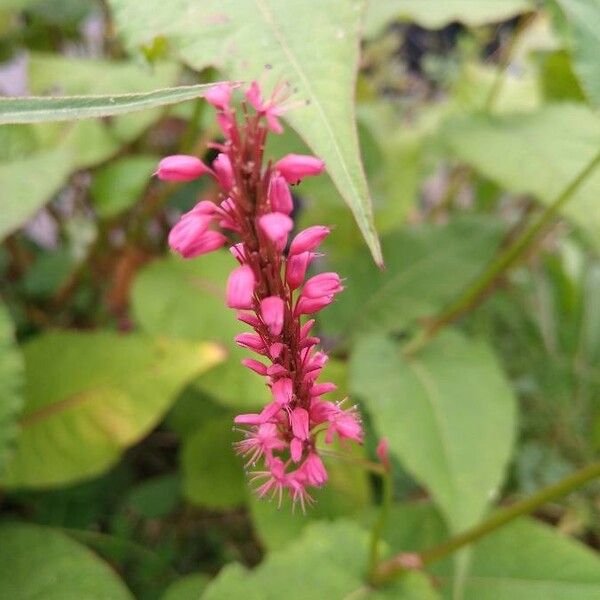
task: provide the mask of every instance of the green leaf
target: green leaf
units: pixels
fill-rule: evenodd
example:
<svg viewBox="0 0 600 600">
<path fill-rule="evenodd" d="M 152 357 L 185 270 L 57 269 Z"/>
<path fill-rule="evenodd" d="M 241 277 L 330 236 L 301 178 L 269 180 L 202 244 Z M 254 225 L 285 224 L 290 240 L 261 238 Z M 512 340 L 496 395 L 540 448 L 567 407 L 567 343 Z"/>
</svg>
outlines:
<svg viewBox="0 0 600 600">
<path fill-rule="evenodd" d="M 550 105 L 536 113 L 505 116 L 472 116 L 452 119 L 446 126 L 443 135 L 451 151 L 460 159 L 470 164 L 483 174 L 511 192 L 531 194 L 543 203 L 550 204 L 558 195 L 583 169 L 592 159 L 600 145 L 600 117 L 582 105 Z M 597 209 L 597 201 L 600 194 L 600 170 L 596 170 L 577 190 L 563 209 L 564 214 L 582 228 L 596 244 L 600 238 L 600 213 Z"/>
<path fill-rule="evenodd" d="M 12 449 L 12 445 L 17 435 L 18 430 L 17 421 L 18 415 L 23 405 L 22 391 L 24 380 L 24 370 L 22 357 L 14 341 L 13 325 L 7 310 L 4 305 L 0 304 L 0 475 Z"/>
<path fill-rule="evenodd" d="M 0 98 L 0 124 L 46 122 L 103 117 L 119 115 L 150 108 L 170 105 L 185 101 L 200 98 L 213 84 L 199 84 L 195 85 L 168 88 L 142 93 L 80 96 L 50 97 L 22 97 Z"/>
<path fill-rule="evenodd" d="M 96 171 L 93 180 L 90 191 L 97 213 L 103 218 L 111 217 L 128 208 L 136 202 L 149 183 L 150 178 L 158 163 L 158 159 L 153 156 L 141 155 L 124 157 Z"/>
<path fill-rule="evenodd" d="M 47 487 L 85 479 L 101 473 L 115 463 L 125 449 L 138 441 L 154 427 L 175 399 L 177 393 L 189 380 L 222 359 L 222 350 L 209 343 L 200 344 L 149 338 L 139 335 L 122 336 L 109 332 L 88 333 L 56 332 L 40 336 L 24 347 L 26 371 L 26 404 L 21 422 L 22 428 L 15 454 L 7 467 L 4 483 L 7 487 Z"/>
<path fill-rule="evenodd" d="M 207 421 L 195 434 L 185 439 L 181 459 L 184 495 L 193 503 L 215 509 L 232 507 L 243 503 L 246 499 L 247 488 L 244 476 L 243 460 L 234 453 L 233 443 L 241 438 L 240 434 L 233 430 L 233 416 Z"/>
<path fill-rule="evenodd" d="M 177 580 L 168 587 L 161 599 L 162 600 L 198 600 L 206 587 L 209 580 L 208 576 L 202 573 L 194 573 Z"/>
<path fill-rule="evenodd" d="M 388 438 L 391 451 L 398 457 L 409 472 L 429 489 L 454 532 L 476 523 L 483 515 L 488 504 L 498 493 L 511 452 L 515 434 L 515 402 L 512 392 L 488 346 L 482 341 L 469 340 L 453 330 L 439 335 L 417 356 L 408 360 L 403 357 L 398 346 L 383 336 L 367 337 L 358 343 L 351 359 L 351 390 L 363 399 L 378 433 Z"/>
<path fill-rule="evenodd" d="M 229 355 L 227 360 L 197 380 L 197 387 L 225 406 L 255 408 L 263 405 L 270 399 L 262 378 L 240 365 L 241 358 L 250 356 L 248 352 L 238 348 L 231 340 L 243 329 L 234 312 L 225 306 L 225 288 L 228 275 L 234 265 L 234 261 L 228 252 L 215 252 L 196 260 L 186 260 L 173 256 L 155 262 L 144 268 L 135 281 L 132 298 L 133 313 L 137 322 L 149 333 L 191 340 L 214 340 L 225 344 Z"/>
<path fill-rule="evenodd" d="M 416 319 L 434 313 L 459 292 L 480 272 L 493 255 L 500 241 L 500 230 L 496 223 L 485 219 L 468 218 L 453 221 L 447 227 L 423 226 L 399 230 L 382 237 L 382 245 L 386 259 L 386 269 L 382 272 L 377 270 L 363 253 L 358 251 L 333 263 L 333 269 L 347 279 L 347 288 L 336 302 L 323 312 L 321 323 L 329 333 L 347 336 L 357 336 L 368 330 L 401 330 Z"/>
<path fill-rule="evenodd" d="M 4 199 L 0 221 L 0 239 L 18 227 L 35 213 L 43 203 L 58 191 L 70 170 L 70 152 L 63 147 L 58 147 L 52 150 L 41 152 L 36 155 L 0 164 L 0 187 L 3 191 Z"/>
<path fill-rule="evenodd" d="M 557 0 L 572 27 L 572 38 L 571 43 L 575 70 L 590 100 L 596 107 L 600 106 L 600 63 L 598 59 L 600 52 L 600 0 Z"/>
<path fill-rule="evenodd" d="M 150 264 L 141 271 L 136 279 L 132 296 L 132 306 L 135 319 L 147 333 L 191 340 L 209 339 L 227 343 L 239 332 L 240 326 L 233 311 L 225 306 L 225 288 L 228 275 L 236 263 L 229 253 L 218 251 L 204 256 L 197 260 L 185 260 L 173 255 Z"/>
<path fill-rule="evenodd" d="M 386 0 L 370 0 L 368 6 L 365 31 L 368 36 L 376 35 L 388 23 L 395 20 L 403 20 L 414 21 L 424 27 L 432 29 L 440 29 L 453 22 L 458 21 L 472 27 L 507 20 L 521 13 L 533 10 L 532 3 L 526 0 Z"/>
<path fill-rule="evenodd" d="M 160 37 L 167 40 L 170 52 L 197 70 L 212 64 L 223 70 L 232 78 L 246 81 L 257 78 L 268 91 L 278 82 L 288 81 L 295 92 L 292 100 L 307 101 L 307 105 L 291 109 L 285 117 L 318 156 L 325 160 L 329 174 L 354 215 L 376 261 L 381 263 L 381 254 L 373 222 L 369 193 L 360 158 L 354 111 L 354 87 L 359 58 L 359 31 L 364 1 L 358 0 L 289 0 L 284 4 L 274 0 L 208 0 L 199 5 L 195 0 L 177 0 L 168 4 L 155 0 L 140 3 L 133 0 L 110 0 L 117 26 L 129 47 L 135 49 L 152 47 L 154 40 Z"/>
<path fill-rule="evenodd" d="M 347 521 L 339 521 L 330 524 L 318 523 L 308 525 L 301 538 L 281 551 L 270 553 L 265 561 L 251 572 L 236 564 L 226 566 L 211 583 L 202 597 L 203 600 L 220 600 L 224 598 L 231 600 L 278 600 L 282 598 L 289 600 L 304 600 L 315 597 L 336 599 L 356 597 L 367 600 L 382 600 L 388 598 L 398 600 L 435 600 L 438 596 L 424 576 L 418 572 L 410 574 L 401 581 L 377 592 L 369 592 L 365 579 L 367 564 L 368 533 L 362 530 L 354 523 Z"/>
<path fill-rule="evenodd" d="M 594 600 L 600 596 L 600 558 L 592 550 L 551 528 L 528 519 L 524 519 L 504 527 L 497 532 L 485 538 L 474 547 L 469 574 L 466 578 L 464 600 L 536 600 Z"/>
<path fill-rule="evenodd" d="M 12 600 L 32 600 L 37 599 L 54 600 L 132 600 L 133 597 L 111 568 L 85 547 L 74 541 L 62 533 L 51 529 L 20 523 L 7 523 L 0 526 L 0 536 L 2 540 L 0 547 L 0 597 Z"/>
</svg>

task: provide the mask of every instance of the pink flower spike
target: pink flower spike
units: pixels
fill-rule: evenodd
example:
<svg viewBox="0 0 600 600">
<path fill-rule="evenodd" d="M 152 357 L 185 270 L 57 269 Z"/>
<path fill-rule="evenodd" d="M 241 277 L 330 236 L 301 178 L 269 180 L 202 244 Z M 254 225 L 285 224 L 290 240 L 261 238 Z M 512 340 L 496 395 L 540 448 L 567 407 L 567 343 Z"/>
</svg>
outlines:
<svg viewBox="0 0 600 600">
<path fill-rule="evenodd" d="M 294 436 L 299 439 L 306 440 L 309 438 L 309 415 L 307 410 L 301 407 L 297 407 L 292 410 L 290 417 L 290 422 Z"/>
<path fill-rule="evenodd" d="M 275 243 L 279 250 L 283 250 L 287 242 L 288 233 L 293 229 L 293 222 L 291 218 L 283 213 L 275 212 L 261 216 L 259 219 L 259 224 L 261 229 L 270 240 Z"/>
<path fill-rule="evenodd" d="M 160 161 L 156 172 L 155 173 L 161 180 L 170 181 L 191 181 L 207 173 L 212 173 L 211 169 L 198 158 L 194 156 L 186 155 L 173 155 L 164 158 Z"/>
<path fill-rule="evenodd" d="M 275 174 L 271 178 L 269 185 L 268 197 L 273 211 L 282 213 L 288 215 L 293 211 L 293 202 L 291 192 L 287 183 L 284 178 L 279 175 Z"/>
<path fill-rule="evenodd" d="M 292 290 L 297 289 L 303 283 L 307 269 L 314 257 L 314 253 L 308 251 L 299 254 L 291 255 L 288 258 L 286 266 L 286 281 Z"/>
<path fill-rule="evenodd" d="M 262 456 L 270 456 L 273 450 L 282 450 L 287 446 L 278 436 L 278 430 L 276 425 L 271 423 L 262 423 L 254 430 L 249 432 L 245 432 L 246 439 L 234 444 L 236 451 L 240 454 L 249 457 L 246 466 L 253 465 Z"/>
<path fill-rule="evenodd" d="M 290 456 L 295 463 L 299 462 L 302 456 L 303 450 L 303 441 L 297 438 L 293 438 L 290 444 Z"/>
<path fill-rule="evenodd" d="M 290 403 L 293 395 L 293 381 L 289 378 L 281 378 L 272 384 L 272 391 L 273 397 L 275 402 L 281 406 L 284 406 Z"/>
<path fill-rule="evenodd" d="M 331 295 L 324 296 L 315 299 L 311 299 L 301 296 L 296 305 L 294 313 L 296 315 L 309 314 L 313 314 L 321 310 L 333 302 L 335 296 Z"/>
<path fill-rule="evenodd" d="M 211 87 L 204 96 L 207 102 L 208 102 L 216 108 L 222 111 L 226 110 L 229 107 L 231 100 L 233 88 L 229 83 L 222 83 Z"/>
<path fill-rule="evenodd" d="M 267 368 L 264 364 L 259 361 L 250 358 L 242 359 L 241 363 L 245 366 L 258 374 L 262 376 L 267 376 Z"/>
<path fill-rule="evenodd" d="M 329 234 L 330 230 L 328 227 L 317 225 L 308 228 L 298 233 L 292 241 L 289 252 L 290 255 L 299 254 L 306 251 L 314 251 Z"/>
<path fill-rule="evenodd" d="M 303 287 L 302 294 L 303 297 L 314 299 L 335 294 L 343 290 L 343 286 L 341 284 L 341 280 L 338 274 L 333 272 L 329 272 L 325 273 L 321 273 L 310 278 Z"/>
<path fill-rule="evenodd" d="M 251 309 L 254 294 L 255 278 L 254 273 L 251 267 L 246 264 L 237 268 L 230 274 L 227 285 L 227 293 L 226 291 L 227 304 L 230 308 L 247 309 Z"/>
<path fill-rule="evenodd" d="M 283 178 L 289 183 L 297 183 L 307 176 L 313 176 L 322 173 L 325 167 L 325 163 L 322 160 L 310 155 L 288 154 L 277 162 L 274 166 L 274 170 L 280 173 Z"/>
<path fill-rule="evenodd" d="M 234 184 L 234 179 L 233 170 L 229 156 L 224 153 L 220 153 L 215 159 L 212 164 L 213 169 L 221 186 L 228 192 Z"/>
<path fill-rule="evenodd" d="M 316 452 L 311 452 L 301 467 L 301 468 L 306 478 L 307 483 L 314 486 L 321 486 L 327 482 L 328 478 L 327 472 L 321 459 Z"/>
<path fill-rule="evenodd" d="M 279 296 L 270 296 L 261 300 L 261 314 L 263 320 L 273 335 L 279 335 L 283 329 L 285 305 L 284 301 Z"/>
</svg>

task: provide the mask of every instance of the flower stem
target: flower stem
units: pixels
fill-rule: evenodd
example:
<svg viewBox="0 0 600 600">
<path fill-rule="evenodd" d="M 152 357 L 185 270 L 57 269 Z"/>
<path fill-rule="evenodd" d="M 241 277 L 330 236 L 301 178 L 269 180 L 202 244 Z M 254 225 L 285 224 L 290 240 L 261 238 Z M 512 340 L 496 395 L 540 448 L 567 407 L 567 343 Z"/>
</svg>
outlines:
<svg viewBox="0 0 600 600">
<path fill-rule="evenodd" d="M 379 548 L 382 535 L 386 527 L 392 502 L 392 483 L 391 472 L 388 468 L 381 473 L 382 485 L 382 503 L 380 512 L 371 532 L 370 552 L 369 573 L 369 578 L 374 582 L 379 562 Z"/>
<path fill-rule="evenodd" d="M 509 522 L 521 516 L 531 513 L 541 506 L 578 488 L 590 481 L 600 476 L 600 460 L 585 467 L 532 495 L 517 502 L 510 506 L 498 510 L 489 518 L 480 524 L 434 547 L 420 553 L 421 563 L 425 566 L 438 561 L 454 552 L 460 548 L 473 543 L 490 534 Z M 401 553 L 379 564 L 375 570 L 371 581 L 379 585 L 400 576 L 408 571 L 404 558 L 405 554 Z"/>
<path fill-rule="evenodd" d="M 404 349 L 404 355 L 409 356 L 422 349 L 437 332 L 479 303 L 497 280 L 520 259 L 530 246 L 555 218 L 562 207 L 571 199 L 574 194 L 600 163 L 600 151 L 593 158 L 563 190 L 538 218 L 528 225 L 518 238 L 494 259 L 478 279 L 460 296 L 452 302 L 435 318 L 418 333 L 416 337 L 407 344 Z"/>
</svg>

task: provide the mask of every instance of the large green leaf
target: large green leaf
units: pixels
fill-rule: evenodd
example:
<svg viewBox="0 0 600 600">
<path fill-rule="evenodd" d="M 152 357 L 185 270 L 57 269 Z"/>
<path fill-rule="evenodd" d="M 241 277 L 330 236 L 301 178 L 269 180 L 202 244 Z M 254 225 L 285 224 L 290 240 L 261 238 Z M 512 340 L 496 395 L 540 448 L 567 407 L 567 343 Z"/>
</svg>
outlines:
<svg viewBox="0 0 600 600">
<path fill-rule="evenodd" d="M 7 466 L 4 483 L 8 487 L 34 487 L 59 485 L 97 475 L 115 463 L 125 449 L 135 443 L 154 427 L 175 399 L 178 391 L 193 377 L 217 363 L 222 357 L 221 349 L 209 343 L 195 344 L 137 335 L 120 336 L 110 332 L 87 333 L 57 332 L 44 335 L 24 346 L 26 370 L 26 404 L 21 422 L 22 428 L 15 453 Z"/>
<path fill-rule="evenodd" d="M 418 318 L 431 315 L 452 298 L 479 273 L 495 252 L 500 239 L 500 227 L 488 220 L 470 218 L 457 220 L 444 227 L 424 226 L 399 230 L 382 237 L 382 245 L 386 258 L 386 270 L 378 271 L 363 253 L 357 252 L 333 263 L 333 268 L 347 279 L 346 288 L 334 304 L 323 313 L 322 326 L 334 335 L 357 336 L 369 330 L 400 330 Z"/>
<path fill-rule="evenodd" d="M 370 592 L 365 581 L 367 562 L 368 534 L 352 522 L 340 521 L 330 524 L 318 523 L 307 525 L 302 537 L 282 550 L 270 554 L 260 566 L 251 572 L 236 564 L 226 566 L 207 588 L 202 600 L 278 600 L 283 597 L 289 600 L 305 600 L 309 598 L 348 599 L 355 597 L 367 600 L 435 600 L 438 596 L 424 576 L 419 573 L 410 574 L 401 581 L 377 592 Z"/>
<path fill-rule="evenodd" d="M 600 597 L 600 557 L 590 549 L 547 526 L 523 519 L 505 527 L 483 540 L 475 546 L 468 576 L 465 582 L 464 600 L 551 600 L 594 600 Z"/>
<path fill-rule="evenodd" d="M 511 192 L 532 194 L 542 202 L 549 205 L 592 159 L 600 146 L 600 117 L 582 105 L 561 104 L 548 106 L 536 113 L 505 116 L 472 116 L 455 118 L 448 123 L 443 134 L 451 151 L 459 158 L 472 165 L 483 174 Z M 600 238 L 600 211 L 596 210 L 600 191 L 600 169 L 597 169 L 577 190 L 563 209 L 564 214 L 585 230 L 596 244 Z"/>
<path fill-rule="evenodd" d="M 225 287 L 228 275 L 236 263 L 228 252 L 215 252 L 190 262 L 174 256 L 155 262 L 146 267 L 137 277 L 133 291 L 133 313 L 138 323 L 149 333 L 191 340 L 214 340 L 227 345 L 229 356 L 227 361 L 199 378 L 197 383 L 200 389 L 225 406 L 256 408 L 268 402 L 269 395 L 262 378 L 240 365 L 241 358 L 249 356 L 248 352 L 233 346 L 233 336 L 248 328 L 235 319 L 235 312 L 225 306 Z"/>
<path fill-rule="evenodd" d="M 595 106 L 600 106 L 600 62 L 597 58 L 600 54 L 600 0 L 556 0 L 565 13 L 572 27 L 572 38 L 571 43 L 575 70 L 588 97 Z"/>
<path fill-rule="evenodd" d="M 351 363 L 351 390 L 363 399 L 378 433 L 388 438 L 391 450 L 411 473 L 429 489 L 454 531 L 470 526 L 481 518 L 488 504 L 498 493 L 511 452 L 515 434 L 515 402 L 512 392 L 488 346 L 484 342 L 469 340 L 453 330 L 441 334 L 414 358 L 405 359 L 395 342 L 381 335 L 363 338 L 356 346 Z"/>
<path fill-rule="evenodd" d="M 469 574 L 465 580 L 464 600 L 593 600 L 600 595 L 600 558 L 592 550 L 555 529 L 528 518 L 522 518 L 487 536 L 472 546 Z M 385 538 L 394 552 L 409 552 L 422 551 L 440 543 L 448 538 L 442 519 L 431 505 L 425 504 L 393 506 Z M 452 560 L 446 559 L 427 568 L 442 584 L 445 597 L 452 598 L 452 574 L 454 569 Z"/>
<path fill-rule="evenodd" d="M 470 26 L 477 26 L 506 20 L 526 11 L 532 10 L 532 4 L 527 0 L 382 0 L 370 0 L 367 11 L 366 28 L 366 35 L 372 35 L 377 34 L 385 24 L 393 20 L 404 20 L 415 21 L 421 26 L 433 29 L 439 29 L 455 21 L 459 21 Z"/>
<path fill-rule="evenodd" d="M 13 327 L 7 309 L 0 303 L 0 475 L 12 448 L 12 444 L 17 434 L 17 422 L 18 414 L 23 405 L 22 390 L 24 378 L 23 360 L 13 338 Z"/>
<path fill-rule="evenodd" d="M 193 85 L 162 89 L 141 93 L 95 95 L 85 96 L 43 97 L 20 97 L 0 98 L 0 124 L 46 122 L 114 116 L 151 108 L 170 105 L 201 97 L 211 85 L 205 84 Z"/>
<path fill-rule="evenodd" d="M 241 80 L 260 79 L 267 90 L 282 81 L 289 81 L 294 92 L 293 99 L 308 103 L 287 112 L 285 116 L 316 154 L 325 160 L 329 174 L 353 212 L 359 226 L 377 262 L 382 261 L 373 222 L 369 194 L 360 158 L 353 102 L 355 80 L 359 57 L 359 31 L 364 2 L 359 0 L 289 0 L 284 3 L 274 0 L 208 0 L 200 4 L 193 0 L 173 0 L 167 4 L 159 0 L 149 0 L 143 3 L 132 0 L 110 0 L 116 24 L 130 48 L 150 47 L 157 38 L 167 39 L 170 52 L 197 70 L 212 64 L 223 70 L 232 78 Z"/>
<path fill-rule="evenodd" d="M 233 443 L 241 437 L 233 428 L 233 415 L 222 418 L 213 419 L 203 424 L 195 434 L 185 439 L 181 458 L 183 478 L 183 490 L 186 497 L 194 503 L 212 508 L 227 508 L 241 504 L 246 500 L 247 489 L 244 477 L 243 460 L 234 454 Z"/>
<path fill-rule="evenodd" d="M 132 600 L 133 597 L 111 568 L 102 561 L 89 550 L 60 532 L 51 529 L 23 523 L 7 523 L 0 526 L 0 597 L 12 600 L 109 600 Z"/>
</svg>

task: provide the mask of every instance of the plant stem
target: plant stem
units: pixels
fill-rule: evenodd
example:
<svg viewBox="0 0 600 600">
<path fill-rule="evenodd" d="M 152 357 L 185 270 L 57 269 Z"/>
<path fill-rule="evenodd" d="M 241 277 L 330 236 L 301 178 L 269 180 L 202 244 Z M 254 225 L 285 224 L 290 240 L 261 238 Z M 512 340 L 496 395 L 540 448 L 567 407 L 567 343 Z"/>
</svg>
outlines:
<svg viewBox="0 0 600 600">
<path fill-rule="evenodd" d="M 420 553 L 421 562 L 425 566 L 438 561 L 460 548 L 473 543 L 495 531 L 509 522 L 521 516 L 529 514 L 541 506 L 578 488 L 584 484 L 600 476 L 600 460 L 541 490 L 535 494 L 517 502 L 510 506 L 497 510 L 490 518 L 478 525 L 430 549 Z M 404 565 L 404 554 L 401 553 L 379 564 L 374 573 L 372 581 L 379 585 L 403 574 L 409 570 Z"/>
<path fill-rule="evenodd" d="M 382 480 L 383 491 L 382 503 L 380 513 L 373 527 L 371 534 L 369 572 L 369 578 L 375 581 L 377 569 L 379 564 L 379 551 L 380 541 L 388 521 L 390 509 L 392 502 L 392 481 L 390 469 L 386 469 L 381 476 Z"/>
<path fill-rule="evenodd" d="M 434 319 L 422 329 L 416 337 L 405 346 L 404 355 L 409 356 L 420 350 L 438 331 L 461 316 L 479 302 L 497 280 L 501 276 L 518 261 L 530 246 L 554 219 L 560 210 L 596 168 L 600 163 L 600 151 L 579 173 L 544 211 L 540 216 L 526 227 L 516 240 L 495 258 L 483 273 L 464 293 L 451 303 Z"/>
</svg>

